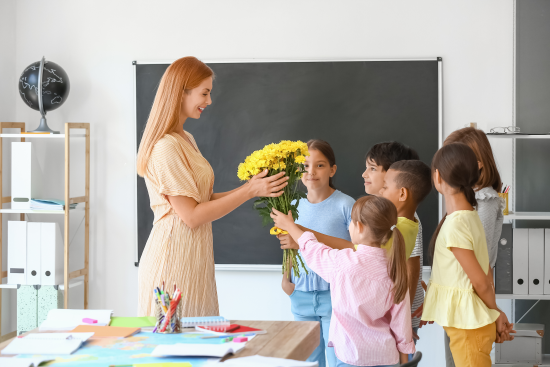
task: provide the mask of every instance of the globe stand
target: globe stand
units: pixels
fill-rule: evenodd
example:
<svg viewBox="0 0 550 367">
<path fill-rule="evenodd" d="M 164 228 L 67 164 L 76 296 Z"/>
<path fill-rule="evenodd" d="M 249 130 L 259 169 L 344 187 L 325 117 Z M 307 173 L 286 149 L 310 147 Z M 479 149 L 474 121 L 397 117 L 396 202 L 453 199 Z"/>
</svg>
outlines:
<svg viewBox="0 0 550 367">
<path fill-rule="evenodd" d="M 38 92 L 37 90 L 39 109 L 42 116 L 41 118 L 39 127 L 35 130 L 30 133 L 46 133 L 59 134 L 59 131 L 54 131 L 49 128 L 47 124 L 46 116 L 46 112 L 43 106 L 43 100 L 42 96 L 43 92 L 43 85 L 42 80 L 45 61 L 45 56 L 41 59 L 37 83 L 38 87 Z"/>
<path fill-rule="evenodd" d="M 40 120 L 40 124 L 38 128 L 30 133 L 47 133 L 58 134 L 61 132 L 51 130 L 47 124 L 47 121 L 44 115 Z"/>
</svg>

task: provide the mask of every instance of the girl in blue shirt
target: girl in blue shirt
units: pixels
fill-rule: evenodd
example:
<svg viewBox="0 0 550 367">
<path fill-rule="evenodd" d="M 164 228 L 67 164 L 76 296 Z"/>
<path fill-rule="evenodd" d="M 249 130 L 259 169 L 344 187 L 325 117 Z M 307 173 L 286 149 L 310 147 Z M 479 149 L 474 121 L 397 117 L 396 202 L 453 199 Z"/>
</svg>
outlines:
<svg viewBox="0 0 550 367">
<path fill-rule="evenodd" d="M 301 180 L 307 189 L 307 198 L 300 201 L 298 208 L 299 218 L 296 223 L 317 232 L 351 241 L 348 228 L 351 220 L 351 211 L 355 200 L 349 196 L 335 189 L 332 179 L 336 172 L 335 156 L 331 147 L 325 140 L 311 140 L 307 142 L 310 155 L 304 163 L 306 171 Z M 291 304 L 291 309 L 296 321 L 319 321 L 321 326 L 320 344 L 308 359 L 308 361 L 317 361 L 320 367 L 326 367 L 325 352 L 329 367 L 336 367 L 336 358 L 333 348 L 328 346 L 329 329 L 332 311 L 330 291 L 330 284 L 315 273 L 306 265 L 309 275 L 300 266 L 300 277 L 283 275 L 282 289 L 290 296 Z M 292 240 L 289 235 L 278 235 L 282 245 L 289 244 Z"/>
</svg>

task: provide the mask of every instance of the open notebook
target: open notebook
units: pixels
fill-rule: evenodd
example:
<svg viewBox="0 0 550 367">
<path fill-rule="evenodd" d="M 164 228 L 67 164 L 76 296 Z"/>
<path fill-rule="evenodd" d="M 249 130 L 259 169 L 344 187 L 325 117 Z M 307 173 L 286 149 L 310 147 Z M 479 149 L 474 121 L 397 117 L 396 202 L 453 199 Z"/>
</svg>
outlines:
<svg viewBox="0 0 550 367">
<path fill-rule="evenodd" d="M 7 347 L 2 350 L 1 354 L 11 355 L 20 354 L 47 355 L 69 355 L 76 351 L 83 343 L 83 341 L 79 339 L 44 339 L 30 338 L 24 337 L 26 338 L 15 338 Z"/>
<path fill-rule="evenodd" d="M 180 344 L 164 345 L 159 345 L 152 351 L 151 355 L 155 357 L 170 356 L 199 357 L 216 357 L 221 358 L 228 354 L 234 354 L 244 348 L 246 343 L 235 343 L 213 344 L 186 344 L 178 343 Z"/>
<path fill-rule="evenodd" d="M 39 331 L 53 331 L 72 330 L 79 325 L 89 325 L 81 321 L 85 318 L 94 319 L 98 322 L 92 325 L 97 326 L 105 326 L 109 325 L 113 311 L 111 310 L 94 310 L 72 309 L 54 309 L 49 311 L 46 319 L 39 327 Z"/>
</svg>

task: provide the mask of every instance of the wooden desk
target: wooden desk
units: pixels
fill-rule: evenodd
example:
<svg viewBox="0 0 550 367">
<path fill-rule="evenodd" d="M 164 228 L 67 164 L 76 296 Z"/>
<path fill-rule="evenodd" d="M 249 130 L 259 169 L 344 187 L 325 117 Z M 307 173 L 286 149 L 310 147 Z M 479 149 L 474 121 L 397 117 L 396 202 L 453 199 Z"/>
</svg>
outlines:
<svg viewBox="0 0 550 367">
<path fill-rule="evenodd" d="M 227 357 L 225 359 L 256 355 L 299 360 L 306 360 L 320 343 L 320 325 L 318 322 L 298 321 L 258 321 L 236 320 L 230 322 L 260 329 L 266 330 L 268 334 L 257 335 L 254 339 L 247 343 L 246 347 L 235 356 Z M 0 344 L 0 351 L 4 349 L 13 339 L 13 338 Z M 38 328 L 29 332 L 30 333 L 38 332 Z"/>
</svg>

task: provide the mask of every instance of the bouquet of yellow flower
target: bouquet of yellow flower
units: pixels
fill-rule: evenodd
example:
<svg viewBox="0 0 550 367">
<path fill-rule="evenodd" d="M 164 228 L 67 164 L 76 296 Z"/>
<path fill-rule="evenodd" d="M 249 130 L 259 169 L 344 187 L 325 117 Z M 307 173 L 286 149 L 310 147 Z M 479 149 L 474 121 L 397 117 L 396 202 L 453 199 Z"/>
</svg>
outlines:
<svg viewBox="0 0 550 367">
<path fill-rule="evenodd" d="M 258 210 L 264 225 L 269 224 L 272 220 L 270 216 L 273 207 L 274 208 L 284 213 L 291 211 L 294 220 L 298 219 L 298 206 L 300 199 L 306 197 L 305 193 L 297 190 L 298 183 L 305 171 L 304 167 L 305 157 L 309 155 L 307 144 L 300 141 L 295 142 L 286 140 L 279 143 L 266 145 L 263 149 L 254 152 L 241 163 L 238 168 L 238 178 L 245 182 L 266 169 L 268 170 L 268 176 L 275 175 L 283 171 L 289 177 L 288 184 L 284 189 L 284 194 L 278 197 L 273 198 L 269 197 L 262 197 L 254 202 L 254 207 Z M 307 273 L 302 259 L 297 250 L 294 249 L 284 250 L 283 257 L 283 275 L 292 266 L 295 276 L 299 277 L 298 262 Z M 287 232 L 275 227 L 270 230 L 271 235 L 286 234 Z"/>
</svg>

